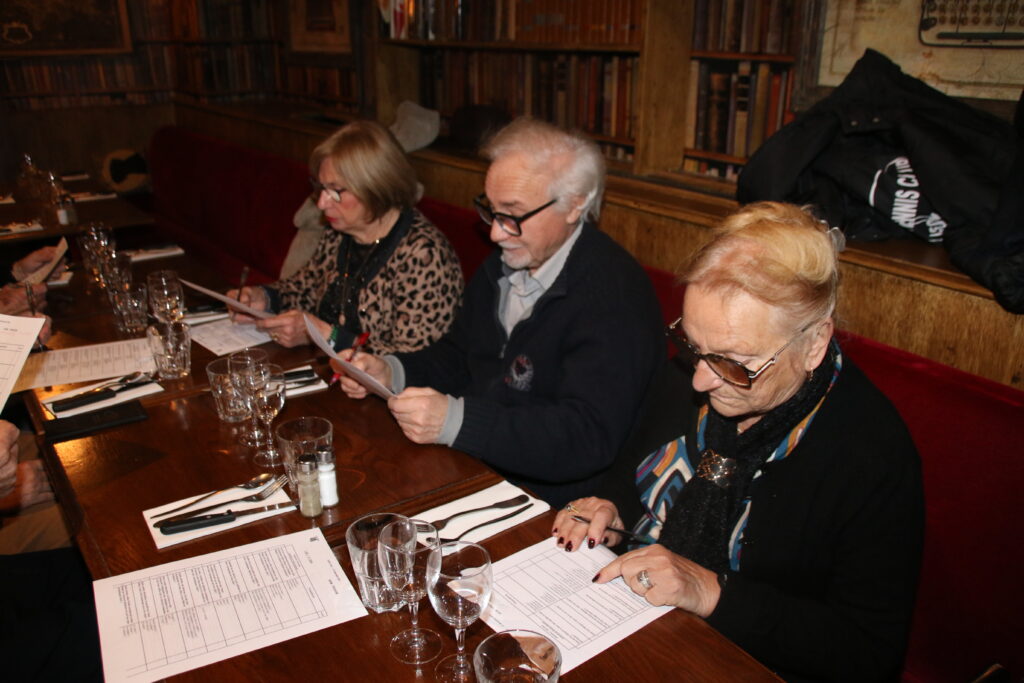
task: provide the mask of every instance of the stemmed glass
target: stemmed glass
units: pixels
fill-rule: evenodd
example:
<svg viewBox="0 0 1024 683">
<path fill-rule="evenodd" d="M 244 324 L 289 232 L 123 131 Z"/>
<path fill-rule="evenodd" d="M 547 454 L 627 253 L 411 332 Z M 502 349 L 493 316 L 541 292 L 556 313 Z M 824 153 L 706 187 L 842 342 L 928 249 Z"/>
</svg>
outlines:
<svg viewBox="0 0 1024 683">
<path fill-rule="evenodd" d="M 172 270 L 161 270 L 150 273 L 147 277 L 147 284 L 149 293 L 150 303 L 154 317 L 161 322 L 172 322 L 180 320 L 184 317 L 185 311 L 183 289 L 176 272 Z"/>
<path fill-rule="evenodd" d="M 254 461 L 258 466 L 270 469 L 277 467 L 281 462 L 279 454 L 275 447 L 272 436 L 271 427 L 273 421 L 282 409 L 285 403 L 285 391 L 286 381 L 282 369 L 279 365 L 267 363 L 261 367 L 261 380 L 258 384 L 253 395 L 253 409 L 256 416 L 263 426 L 263 433 L 265 437 L 265 445 L 254 457 Z"/>
<path fill-rule="evenodd" d="M 251 413 L 247 429 L 241 430 L 239 437 L 242 444 L 251 447 L 259 447 L 263 443 L 264 433 L 260 430 L 258 419 L 256 415 L 254 396 L 263 378 L 262 367 L 267 364 L 268 354 L 263 349 L 245 349 L 231 354 L 228 358 L 228 368 L 230 380 Z"/>
<path fill-rule="evenodd" d="M 436 667 L 435 676 L 438 681 L 475 682 L 472 663 L 465 651 L 465 630 L 477 620 L 488 605 L 492 590 L 493 579 L 489 552 L 479 544 L 462 541 L 455 541 L 438 545 L 431 551 L 427 566 L 427 588 L 430 601 L 436 613 L 447 623 L 455 628 L 457 653 L 441 660 Z"/>
<path fill-rule="evenodd" d="M 418 605 L 426 593 L 427 561 L 431 553 L 437 546 L 437 533 L 433 526 L 423 521 L 411 519 L 401 519 L 390 523 L 381 530 L 378 547 L 378 557 L 380 569 L 387 586 L 398 593 L 410 608 L 412 627 L 393 636 L 390 647 L 392 654 L 400 661 L 411 664 L 422 664 L 437 657 L 441 649 L 441 638 L 435 631 L 420 628 L 418 624 Z M 419 542 L 418 532 L 425 536 L 426 542 Z"/>
</svg>

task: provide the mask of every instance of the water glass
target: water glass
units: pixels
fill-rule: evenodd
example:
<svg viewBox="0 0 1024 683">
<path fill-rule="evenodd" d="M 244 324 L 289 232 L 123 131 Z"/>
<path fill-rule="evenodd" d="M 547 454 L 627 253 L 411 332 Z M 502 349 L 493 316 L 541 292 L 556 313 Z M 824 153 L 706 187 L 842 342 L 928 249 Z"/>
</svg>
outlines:
<svg viewBox="0 0 1024 683">
<path fill-rule="evenodd" d="M 255 456 L 254 461 L 256 465 L 266 469 L 273 469 L 278 467 L 281 462 L 279 451 L 275 448 L 274 439 L 271 435 L 271 428 L 273 421 L 284 407 L 286 381 L 282 369 L 279 365 L 267 363 L 263 367 L 263 381 L 256 389 L 253 395 L 253 412 L 262 425 L 265 442 Z"/>
<path fill-rule="evenodd" d="M 483 683 L 499 683 L 505 681 L 523 681 L 537 683 L 557 683 L 562 662 L 560 651 L 553 641 L 542 634 L 524 629 L 518 629 L 499 632 L 491 635 L 480 643 L 475 652 L 473 662 L 477 680 Z"/>
<path fill-rule="evenodd" d="M 435 680 L 453 683 L 474 683 L 472 662 L 465 651 L 465 633 L 467 628 L 477 621 L 488 605 L 492 593 L 493 577 L 489 552 L 479 544 L 461 541 L 454 541 L 435 546 L 430 553 L 427 565 L 426 583 L 429 597 L 435 612 L 440 618 L 455 629 L 457 653 L 441 660 L 435 670 Z"/>
<path fill-rule="evenodd" d="M 208 363 L 206 369 L 208 379 L 219 420 L 228 423 L 238 423 L 250 417 L 250 408 L 244 397 L 231 381 L 227 357 L 222 357 Z"/>
<path fill-rule="evenodd" d="M 113 292 L 127 288 L 132 284 L 131 255 L 125 251 L 106 250 L 100 258 L 99 264 L 101 283 L 107 290 L 108 296 L 113 304 Z"/>
<path fill-rule="evenodd" d="M 325 418 L 306 416 L 282 422 L 276 429 L 276 436 L 282 462 L 289 479 L 289 490 L 295 493 L 297 489 L 296 462 L 300 455 L 312 454 L 318 457 L 321 452 L 330 453 L 333 461 L 333 427 L 331 422 Z"/>
<path fill-rule="evenodd" d="M 82 233 L 78 235 L 77 241 L 85 269 L 93 281 L 98 282 L 102 287 L 101 264 L 108 255 L 114 252 L 116 244 L 112 232 L 104 224 L 95 222 L 86 224 Z"/>
<path fill-rule="evenodd" d="M 384 580 L 388 587 L 400 593 L 404 603 L 410 607 L 411 627 L 396 634 L 391 640 L 390 649 L 393 656 L 400 661 L 410 664 L 421 664 L 433 660 L 441 652 L 441 639 L 437 632 L 419 627 L 418 614 L 419 603 L 427 593 L 428 562 L 438 543 L 436 528 L 422 520 L 404 519 L 390 523 L 381 530 L 378 548 L 378 559 Z M 420 528 L 425 535 L 424 543 L 420 542 Z"/>
<path fill-rule="evenodd" d="M 183 289 L 176 272 L 172 270 L 161 270 L 150 273 L 147 277 L 147 282 L 153 315 L 161 322 L 170 322 L 179 321 L 184 317 L 185 311 Z"/>
<path fill-rule="evenodd" d="M 143 333 L 146 329 L 148 321 L 148 303 L 146 286 L 142 284 L 134 285 L 128 284 L 124 286 L 108 290 L 111 294 L 116 326 L 121 333 L 135 336 Z"/>
<path fill-rule="evenodd" d="M 245 402 L 250 412 L 250 419 L 247 427 L 239 433 L 240 442 L 244 445 L 250 447 L 259 447 L 265 435 L 260 429 L 254 408 L 254 396 L 263 379 L 263 366 L 267 364 L 268 358 L 267 352 L 261 349 L 244 349 L 233 353 L 228 356 L 228 366 L 230 380 Z"/>
<path fill-rule="evenodd" d="M 191 347 L 190 328 L 186 323 L 178 322 L 172 322 L 150 326 L 147 330 L 147 336 L 160 379 L 176 379 L 188 376 L 190 372 L 190 353 Z"/>
<path fill-rule="evenodd" d="M 346 543 L 363 604 L 370 610 L 377 613 L 398 611 L 404 604 L 399 594 L 388 587 L 384 580 L 378 559 L 378 549 L 380 533 L 383 528 L 392 522 L 407 519 L 401 515 L 387 512 L 368 514 L 354 521 L 346 530 Z"/>
</svg>

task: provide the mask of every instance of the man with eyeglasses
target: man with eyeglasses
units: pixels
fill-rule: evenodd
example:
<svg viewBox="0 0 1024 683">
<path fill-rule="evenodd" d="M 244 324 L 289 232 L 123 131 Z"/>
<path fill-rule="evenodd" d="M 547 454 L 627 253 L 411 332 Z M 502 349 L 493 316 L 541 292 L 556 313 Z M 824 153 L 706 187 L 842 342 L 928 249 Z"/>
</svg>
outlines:
<svg viewBox="0 0 1024 683">
<path fill-rule="evenodd" d="M 595 144 L 581 136 L 535 120 L 518 119 L 497 134 L 482 151 L 492 162 L 485 179 L 485 191 L 474 203 L 499 249 L 486 260 L 466 291 L 465 303 L 448 335 L 424 350 L 381 357 L 359 353 L 353 362 L 399 393 L 388 405 L 407 437 L 418 443 L 444 443 L 482 459 L 512 481 L 522 484 L 555 506 L 592 490 L 598 477 L 610 466 L 628 431 L 650 379 L 664 355 L 658 302 L 645 272 L 627 252 L 592 224 L 598 217 L 604 182 L 604 162 Z M 365 388 L 347 377 L 341 383 L 349 397 L 365 397 Z"/>
</svg>

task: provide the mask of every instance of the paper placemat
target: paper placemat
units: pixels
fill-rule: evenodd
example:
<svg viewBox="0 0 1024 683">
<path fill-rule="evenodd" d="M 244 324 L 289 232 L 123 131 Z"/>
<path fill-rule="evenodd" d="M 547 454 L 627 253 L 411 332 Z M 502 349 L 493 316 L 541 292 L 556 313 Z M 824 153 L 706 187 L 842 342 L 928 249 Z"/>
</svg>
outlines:
<svg viewBox="0 0 1024 683">
<path fill-rule="evenodd" d="M 503 482 L 455 501 L 415 514 L 415 519 L 430 522 L 448 517 L 462 510 L 468 510 L 493 504 L 523 494 L 528 495 L 531 507 L 513 518 L 487 526 L 466 535 L 461 540 L 480 542 L 500 532 L 518 525 L 550 510 L 550 505 L 543 501 L 528 494 L 520 488 L 507 481 Z M 442 538 L 454 538 L 464 531 L 488 520 L 503 516 L 527 504 L 527 502 L 509 508 L 487 510 L 462 516 L 453 520 L 439 532 Z"/>
<path fill-rule="evenodd" d="M 269 334 L 257 328 L 251 323 L 236 323 L 227 318 L 192 328 L 192 340 L 206 348 L 219 357 L 236 351 L 266 343 L 271 341 Z"/>
<path fill-rule="evenodd" d="M 44 229 L 40 222 L 37 220 L 29 223 L 15 222 L 0 226 L 0 234 L 9 234 L 33 231 L 40 231 Z"/>
<path fill-rule="evenodd" d="M 128 401 L 164 391 L 163 387 L 155 381 L 118 392 L 114 397 L 75 408 L 61 411 L 56 414 L 52 409 L 52 404 L 59 400 L 76 396 L 109 383 L 109 380 L 79 388 L 46 398 L 43 402 L 44 406 L 56 417 L 63 418 L 93 411 Z"/>
<path fill-rule="evenodd" d="M 192 496 L 147 510 L 142 513 L 146 526 L 152 537 L 157 548 L 162 549 L 186 541 L 231 529 L 263 519 L 285 513 L 296 511 L 298 509 L 286 508 L 240 517 L 231 522 L 184 532 L 166 535 L 153 526 L 153 516 L 166 510 L 170 510 L 196 498 L 204 492 L 200 492 Z M 264 500 L 253 503 L 237 503 L 226 505 L 229 502 L 260 491 L 235 488 L 220 493 L 194 506 L 194 510 L 218 503 L 225 503 L 222 507 L 202 514 L 215 514 L 229 510 L 239 511 L 290 502 L 289 494 L 287 485 Z M 180 515 L 190 510 L 182 510 Z"/>
</svg>

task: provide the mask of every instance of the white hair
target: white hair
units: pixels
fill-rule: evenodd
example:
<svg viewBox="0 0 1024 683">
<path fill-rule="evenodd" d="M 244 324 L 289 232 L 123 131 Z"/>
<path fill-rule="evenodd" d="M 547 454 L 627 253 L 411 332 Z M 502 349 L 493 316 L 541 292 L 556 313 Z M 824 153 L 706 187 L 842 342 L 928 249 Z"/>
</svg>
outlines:
<svg viewBox="0 0 1024 683">
<path fill-rule="evenodd" d="M 559 208 L 568 211 L 579 206 L 582 219 L 595 221 L 599 218 L 605 178 L 605 162 L 596 144 L 578 131 L 570 131 L 526 116 L 518 118 L 497 132 L 481 149 L 482 156 L 492 162 L 510 154 L 524 154 L 531 160 L 533 169 L 550 173 L 549 197 L 558 199 Z"/>
</svg>

